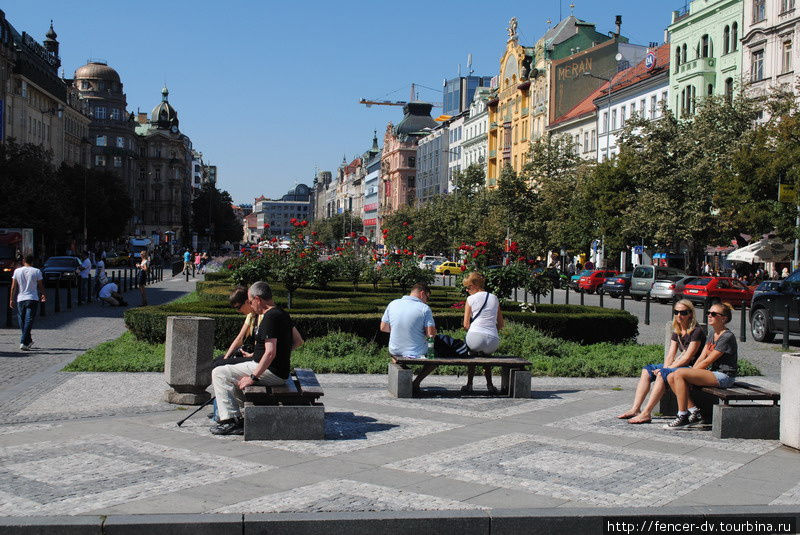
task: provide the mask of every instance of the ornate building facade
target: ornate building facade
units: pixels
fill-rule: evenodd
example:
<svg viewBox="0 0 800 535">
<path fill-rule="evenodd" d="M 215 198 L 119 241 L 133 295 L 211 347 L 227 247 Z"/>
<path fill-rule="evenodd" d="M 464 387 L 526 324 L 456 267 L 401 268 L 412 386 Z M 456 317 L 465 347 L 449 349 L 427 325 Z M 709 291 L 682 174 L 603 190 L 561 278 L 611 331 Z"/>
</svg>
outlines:
<svg viewBox="0 0 800 535">
<path fill-rule="evenodd" d="M 180 131 L 177 112 L 168 101 L 169 92 L 165 86 L 162 90 L 162 101 L 154 107 L 148 120 L 144 114 L 140 114 L 136 128 L 138 151 L 138 177 L 136 191 L 138 202 L 136 234 L 147 236 L 158 235 L 163 241 L 187 241 L 192 197 L 191 186 L 193 157 L 191 140 Z"/>
</svg>

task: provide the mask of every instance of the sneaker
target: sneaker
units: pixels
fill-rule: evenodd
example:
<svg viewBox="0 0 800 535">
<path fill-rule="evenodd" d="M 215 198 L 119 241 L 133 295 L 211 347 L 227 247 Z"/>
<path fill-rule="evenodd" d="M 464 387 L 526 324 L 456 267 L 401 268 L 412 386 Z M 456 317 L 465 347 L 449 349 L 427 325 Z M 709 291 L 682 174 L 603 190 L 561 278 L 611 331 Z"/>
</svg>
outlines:
<svg viewBox="0 0 800 535">
<path fill-rule="evenodd" d="M 239 418 L 233 418 L 225 421 L 211 427 L 210 432 L 215 435 L 243 435 L 243 420 Z"/>
<path fill-rule="evenodd" d="M 19 349 L 22 351 L 27 351 L 29 350 L 29 346 L 24 344 L 20 344 Z"/>
<path fill-rule="evenodd" d="M 31 341 L 27 346 L 27 348 L 28 350 L 33 349 L 34 345 L 34 341 Z"/>
<path fill-rule="evenodd" d="M 699 410 L 698 411 L 690 412 L 688 419 L 689 424 L 705 424 L 707 423 L 702 414 Z"/>
<path fill-rule="evenodd" d="M 667 428 L 676 428 L 688 426 L 690 422 L 688 413 L 687 415 L 682 415 L 676 416 L 676 418 L 665 427 Z"/>
</svg>

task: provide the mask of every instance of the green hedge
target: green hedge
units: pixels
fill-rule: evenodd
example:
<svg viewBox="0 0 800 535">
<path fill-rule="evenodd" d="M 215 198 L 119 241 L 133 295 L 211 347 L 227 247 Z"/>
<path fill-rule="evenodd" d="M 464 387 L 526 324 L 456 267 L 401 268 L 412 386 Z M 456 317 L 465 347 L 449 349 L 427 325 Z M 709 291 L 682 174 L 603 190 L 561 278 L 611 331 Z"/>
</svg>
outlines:
<svg viewBox="0 0 800 535">
<path fill-rule="evenodd" d="M 207 272 L 205 275 L 205 281 L 231 281 L 231 272 L 226 269 L 221 271 L 215 272 Z"/>
</svg>

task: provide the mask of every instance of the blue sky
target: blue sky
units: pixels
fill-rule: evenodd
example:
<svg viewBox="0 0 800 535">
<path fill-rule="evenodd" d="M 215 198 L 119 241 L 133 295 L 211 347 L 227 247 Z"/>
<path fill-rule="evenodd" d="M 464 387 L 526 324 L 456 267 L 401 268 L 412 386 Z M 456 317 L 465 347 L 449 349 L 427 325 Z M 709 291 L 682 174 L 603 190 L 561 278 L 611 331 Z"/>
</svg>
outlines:
<svg viewBox="0 0 800 535">
<path fill-rule="evenodd" d="M 375 129 L 381 142 L 387 122 L 401 119 L 400 107 L 366 107 L 357 103 L 360 98 L 407 100 L 411 82 L 439 89 L 444 78 L 456 76 L 459 63 L 465 72 L 467 54 L 472 53 L 475 75 L 495 75 L 505 44 L 508 19 L 518 17 L 521 42 L 531 46 L 547 28 L 546 19 L 559 20 L 559 0 L 399 2 L 373 1 L 169 1 L 105 2 L 86 0 L 82 2 L 7 0 L 0 7 L 19 32 L 26 31 L 41 42 L 53 18 L 66 78 L 90 58 L 106 60 L 121 75 L 130 111 L 148 111 L 158 103 L 164 82 L 170 90 L 170 102 L 178 111 L 182 131 L 191 137 L 195 148 L 203 152 L 207 161 L 219 166 L 219 186 L 229 191 L 236 202 L 251 202 L 256 195 L 279 196 L 300 181 L 310 185 L 316 169 L 335 170 L 345 154 L 349 160 L 368 149 Z M 598 32 L 612 31 L 616 14 L 623 15 L 623 34 L 636 44 L 661 43 L 673 9 L 683 8 L 684 0 L 574 0 L 576 17 L 596 23 Z M 420 87 L 419 98 L 441 102 L 441 93 Z M 569 0 L 561 1 L 563 17 L 570 14 Z"/>
</svg>

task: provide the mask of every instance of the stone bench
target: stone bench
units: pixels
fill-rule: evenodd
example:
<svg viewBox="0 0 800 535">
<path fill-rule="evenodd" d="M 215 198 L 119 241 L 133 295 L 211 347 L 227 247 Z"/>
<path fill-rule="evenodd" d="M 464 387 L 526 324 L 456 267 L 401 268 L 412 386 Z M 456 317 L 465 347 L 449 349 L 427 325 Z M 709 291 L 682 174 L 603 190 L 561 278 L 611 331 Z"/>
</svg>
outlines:
<svg viewBox="0 0 800 535">
<path fill-rule="evenodd" d="M 725 389 L 714 387 L 692 387 L 690 393 L 691 398 L 706 420 L 712 422 L 712 434 L 718 438 L 778 439 L 780 423 L 780 393 L 747 383 L 738 381 L 730 388 Z M 671 390 L 667 389 L 660 402 L 659 411 L 664 415 L 671 416 L 677 414 L 677 401 Z M 757 401 L 771 401 L 773 404 L 753 403 Z M 731 404 L 730 401 L 746 402 Z"/>
<path fill-rule="evenodd" d="M 453 358 L 437 358 L 433 359 L 402 357 L 392 357 L 392 361 L 388 365 L 388 390 L 394 396 L 400 398 L 413 398 L 412 384 L 413 380 L 413 371 L 410 367 L 428 365 L 439 366 L 444 365 L 490 367 L 501 367 L 501 393 L 513 398 L 530 398 L 531 392 L 531 374 L 527 368 L 531 366 L 530 362 L 522 358 L 506 356 L 498 356 L 496 357 Z"/>
<path fill-rule="evenodd" d="M 257 383 L 244 389 L 244 440 L 321 440 L 325 438 L 324 419 L 324 405 L 317 400 L 325 394 L 312 370 L 296 368 L 283 385 L 269 387 Z"/>
</svg>

